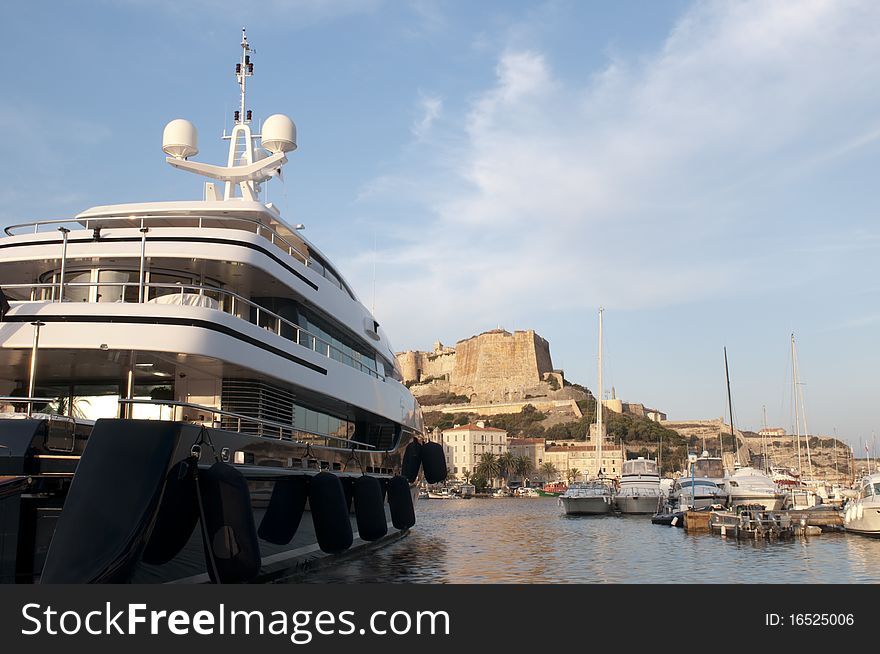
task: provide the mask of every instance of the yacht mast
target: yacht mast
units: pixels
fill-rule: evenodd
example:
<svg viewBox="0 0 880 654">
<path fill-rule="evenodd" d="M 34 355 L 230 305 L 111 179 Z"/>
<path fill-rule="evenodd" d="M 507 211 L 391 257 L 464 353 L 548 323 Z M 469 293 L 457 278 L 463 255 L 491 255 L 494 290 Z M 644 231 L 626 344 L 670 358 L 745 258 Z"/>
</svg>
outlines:
<svg viewBox="0 0 880 654">
<path fill-rule="evenodd" d="M 733 422 L 734 422 L 733 414 L 729 375 L 728 362 L 726 349 L 726 345 L 724 348 L 725 372 L 726 376 L 728 401 L 730 420 L 730 432 L 732 437 L 736 463 L 739 464 L 739 458 Z M 721 439 L 722 447 L 722 469 L 724 464 L 723 457 L 723 435 Z"/>
<path fill-rule="evenodd" d="M 603 329 L 602 316 L 604 309 L 600 307 L 599 311 L 598 350 L 598 386 L 597 409 L 597 449 L 598 469 L 599 477 L 603 476 L 603 470 L 602 447 L 604 439 L 603 424 L 603 386 L 602 345 Z"/>
</svg>

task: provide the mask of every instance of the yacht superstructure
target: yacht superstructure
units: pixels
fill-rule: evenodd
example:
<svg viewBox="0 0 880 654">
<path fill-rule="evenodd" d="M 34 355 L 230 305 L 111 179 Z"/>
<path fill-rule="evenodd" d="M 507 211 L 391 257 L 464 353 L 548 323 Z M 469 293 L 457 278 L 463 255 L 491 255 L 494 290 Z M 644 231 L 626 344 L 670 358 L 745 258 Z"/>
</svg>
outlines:
<svg viewBox="0 0 880 654">
<path fill-rule="evenodd" d="M 734 471 L 730 476 L 725 479 L 724 488 L 728 495 L 729 506 L 734 509 L 738 506 L 747 506 L 761 505 L 764 510 L 777 511 L 782 509 L 787 495 L 779 489 L 771 478 L 758 469 L 751 467 L 742 467 Z"/>
<path fill-rule="evenodd" d="M 624 461 L 618 490 L 615 497 L 616 506 L 621 513 L 628 514 L 653 514 L 657 512 L 661 503 L 660 477 L 656 461 L 641 457 Z"/>
<path fill-rule="evenodd" d="M 246 98 L 246 81 L 253 73 L 252 50 L 243 31 L 241 60 L 234 66 L 241 98 L 229 139 L 226 167 L 191 161 L 198 152 L 196 128 L 186 120 L 176 119 L 166 126 L 162 144 L 170 166 L 206 177 L 203 200 L 94 206 L 71 219 L 41 220 L 7 227 L 0 249 L 0 442 L 10 455 L 0 475 L 13 476 L 33 492 L 15 494 L 7 484 L 1 497 L 15 497 L 15 513 L 45 527 L 19 536 L 20 557 L 0 561 L 0 579 L 40 578 L 50 536 L 73 539 L 66 501 L 70 489 L 85 492 L 79 469 L 98 444 L 127 431 L 165 425 L 169 443 L 164 468 L 191 454 L 196 434 L 210 433 L 213 455 L 244 473 L 253 497 L 257 525 L 279 479 L 331 472 L 345 482 L 369 472 L 386 484 L 400 469 L 402 448 L 423 432 L 419 405 L 402 382 L 394 353 L 382 328 L 334 266 L 273 204 L 260 201 L 262 187 L 280 174 L 289 153 L 296 149 L 296 126 L 281 113 L 266 118 L 258 135 Z M 99 580 L 196 578 L 205 569 L 202 560 L 151 567 L 138 560 L 136 545 L 121 574 L 93 571 Z M 313 546 L 295 538 L 288 549 L 261 541 L 264 574 L 276 572 L 289 562 L 285 550 Z M 72 564 L 53 542 L 47 564 L 53 580 L 80 581 L 57 571 Z M 132 444 L 131 459 L 116 462 L 133 468 L 142 453 Z M 201 549 L 195 535 L 187 548 Z M 149 528 L 137 538 L 149 540 Z"/>
</svg>

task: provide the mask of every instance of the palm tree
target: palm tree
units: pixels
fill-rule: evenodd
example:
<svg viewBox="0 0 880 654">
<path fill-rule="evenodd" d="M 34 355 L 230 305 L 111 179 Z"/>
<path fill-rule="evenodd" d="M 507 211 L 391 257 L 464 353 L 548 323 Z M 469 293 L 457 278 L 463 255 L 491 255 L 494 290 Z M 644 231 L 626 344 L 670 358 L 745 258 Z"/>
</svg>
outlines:
<svg viewBox="0 0 880 654">
<path fill-rule="evenodd" d="M 516 458 L 514 466 L 515 473 L 521 477 L 525 482 L 525 478 L 533 471 L 534 467 L 531 459 L 526 456 L 520 456 Z"/>
<path fill-rule="evenodd" d="M 481 455 L 475 470 L 476 473 L 490 482 L 499 476 L 500 472 L 500 466 L 497 458 L 495 454 L 488 452 Z"/>
<path fill-rule="evenodd" d="M 469 469 L 465 468 L 464 468 L 462 472 L 462 476 L 465 482 L 466 483 L 470 483 L 471 480 L 473 476 L 473 474 Z"/>
<path fill-rule="evenodd" d="M 47 412 L 51 414 L 65 416 L 69 415 L 70 417 L 82 419 L 86 419 L 86 411 L 83 410 L 83 407 L 91 407 L 90 401 L 80 397 L 75 397 L 59 396 L 55 401 L 55 406 L 49 406 Z"/>
<path fill-rule="evenodd" d="M 558 471 L 556 467 L 553 463 L 548 462 L 543 464 L 540 468 L 540 473 L 545 481 L 551 481 L 555 479 L 558 475 Z"/>
<path fill-rule="evenodd" d="M 571 483 L 576 480 L 579 475 L 580 477 L 580 469 L 572 468 L 567 471 L 567 479 L 569 483 Z"/>
<path fill-rule="evenodd" d="M 510 451 L 506 451 L 497 458 L 500 470 L 499 469 L 499 474 L 506 482 L 511 475 L 514 474 L 517 457 Z"/>
</svg>

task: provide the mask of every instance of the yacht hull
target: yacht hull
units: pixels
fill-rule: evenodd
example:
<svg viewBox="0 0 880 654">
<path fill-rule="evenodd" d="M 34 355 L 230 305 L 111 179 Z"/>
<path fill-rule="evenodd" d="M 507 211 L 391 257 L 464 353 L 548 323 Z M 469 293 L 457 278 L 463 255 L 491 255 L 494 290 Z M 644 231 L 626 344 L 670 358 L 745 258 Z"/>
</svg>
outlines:
<svg viewBox="0 0 880 654">
<path fill-rule="evenodd" d="M 0 583 L 209 583 L 201 530 L 197 524 L 178 553 L 164 564 L 147 564 L 142 555 L 156 527 L 164 493 L 169 492 L 170 471 L 191 455 L 196 444 L 202 449 L 197 463 L 200 475 L 218 460 L 227 460 L 244 478 L 248 491 L 242 510 L 252 512 L 255 527 L 261 524 L 277 481 L 296 476 L 313 476 L 322 470 L 331 470 L 344 481 L 361 476 L 365 470 L 381 479 L 390 477 L 400 465 L 400 447 L 389 453 L 363 452 L 359 464 L 351 464 L 352 450 L 306 446 L 302 443 L 174 422 L 131 420 L 100 420 L 86 433 L 59 432 L 47 419 L 0 419 L 0 443 L 6 455 L 0 459 L 0 533 L 5 545 L 0 551 Z M 387 531 L 383 537 L 369 541 L 361 539 L 349 495 L 349 518 L 353 535 L 351 546 L 331 555 L 321 551 L 309 503 L 290 542 L 280 545 L 259 538 L 259 571 L 251 582 L 280 581 L 375 549 L 406 535 L 408 530 L 393 527 L 387 500 L 384 505 Z M 411 499 L 417 490 L 410 485 Z"/>
<path fill-rule="evenodd" d="M 871 537 L 880 538 L 880 501 L 860 499 L 862 500 L 857 500 L 847 507 L 844 513 L 844 528 L 848 532 Z"/>
<path fill-rule="evenodd" d="M 620 494 L 615 497 L 615 502 L 618 510 L 624 514 L 645 514 L 654 515 L 658 510 L 660 497 L 659 493 L 653 496 L 645 494 L 641 495 L 626 495 Z"/>
<path fill-rule="evenodd" d="M 567 497 L 561 496 L 559 500 L 566 515 L 600 515 L 612 513 L 612 501 L 610 496 L 580 497 Z"/>
</svg>

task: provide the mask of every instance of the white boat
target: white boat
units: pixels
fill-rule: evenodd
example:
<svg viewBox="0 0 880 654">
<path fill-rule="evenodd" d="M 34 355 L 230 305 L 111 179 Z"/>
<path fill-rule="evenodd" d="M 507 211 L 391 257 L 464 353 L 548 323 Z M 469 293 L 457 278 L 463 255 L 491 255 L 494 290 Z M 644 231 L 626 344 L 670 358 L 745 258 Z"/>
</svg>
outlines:
<svg viewBox="0 0 880 654">
<path fill-rule="evenodd" d="M 0 581 L 82 582 L 255 581 L 282 578 L 306 560 L 397 538 L 411 520 L 391 520 L 384 497 L 402 502 L 416 490 L 400 475 L 403 448 L 423 432 L 420 408 L 402 381 L 395 354 L 379 323 L 328 259 L 264 197 L 263 187 L 279 174 L 296 145 L 296 127 L 288 117 L 277 113 L 263 120 L 259 135 L 244 89 L 254 69 L 244 32 L 235 73 L 240 92 L 225 167 L 192 160 L 198 153 L 196 126 L 183 119 L 172 120 L 164 129 L 163 148 L 170 166 L 207 178 L 197 200 L 135 203 L 92 207 L 75 216 L 9 226 L 0 242 L 0 443 L 4 464 L 0 485 L 0 515 L 34 515 L 4 532 L 6 546 Z M 243 531 L 209 531 L 193 504 L 196 470 L 200 485 L 216 465 L 240 481 L 242 507 L 219 514 L 240 518 Z M 372 478 L 369 498 L 382 501 L 387 523 L 363 524 L 341 493 L 366 477 Z M 163 532 L 164 514 L 176 496 L 185 517 L 178 531 Z M 330 535 L 315 518 L 324 497 L 339 531 Z M 97 174 L 101 165 L 128 166 L 123 156 L 89 162 Z M 248 557 L 239 577 L 224 576 L 229 562 Z"/>
<path fill-rule="evenodd" d="M 528 487 L 521 487 L 515 490 L 515 497 L 540 497 L 540 494 L 534 488 Z"/>
<path fill-rule="evenodd" d="M 848 532 L 875 537 L 880 537 L 880 473 L 876 473 L 863 478 L 859 485 L 859 494 L 857 498 L 848 502 L 844 510 L 844 528 Z"/>
<path fill-rule="evenodd" d="M 692 478 L 682 476 L 674 481 L 669 498 L 669 504 L 672 509 L 683 510 L 687 508 L 703 508 L 714 505 L 723 505 L 727 503 L 728 496 L 725 490 L 712 479 L 697 477 Z"/>
<path fill-rule="evenodd" d="M 708 451 L 704 450 L 700 456 L 692 463 L 691 462 L 684 476 L 708 480 L 720 487 L 725 483 L 726 474 L 722 457 L 714 456 L 710 456 Z"/>
<path fill-rule="evenodd" d="M 662 495 L 659 474 L 656 461 L 639 457 L 624 462 L 619 487 L 615 496 L 615 503 L 618 510 L 625 514 L 655 514 L 660 507 Z"/>
<path fill-rule="evenodd" d="M 476 488 L 473 484 L 465 483 L 460 485 L 459 490 L 461 499 L 469 499 L 475 497 L 476 492 Z"/>
<path fill-rule="evenodd" d="M 572 483 L 569 487 L 559 498 L 559 503 L 566 515 L 598 515 L 610 513 L 613 509 L 614 497 L 614 489 L 612 483 L 604 477 L 602 450 L 605 434 L 603 422 L 603 405 L 602 401 L 603 393 L 602 343 L 603 329 L 603 309 L 599 308 L 598 347 L 598 376 L 596 405 L 597 419 L 596 423 L 597 461 L 597 471 L 595 477 L 592 481 Z"/>
<path fill-rule="evenodd" d="M 611 513 L 613 509 L 614 495 L 613 488 L 610 480 L 594 480 L 585 482 L 573 482 L 565 493 L 559 496 L 559 503 L 562 507 L 566 515 L 602 515 Z"/>
<path fill-rule="evenodd" d="M 779 489 L 771 478 L 758 469 L 751 467 L 742 467 L 734 471 L 729 477 L 725 479 L 724 488 L 728 496 L 728 505 L 734 510 L 737 506 L 752 505 L 760 505 L 765 510 L 777 511 L 782 509 L 787 495 Z"/>
</svg>

